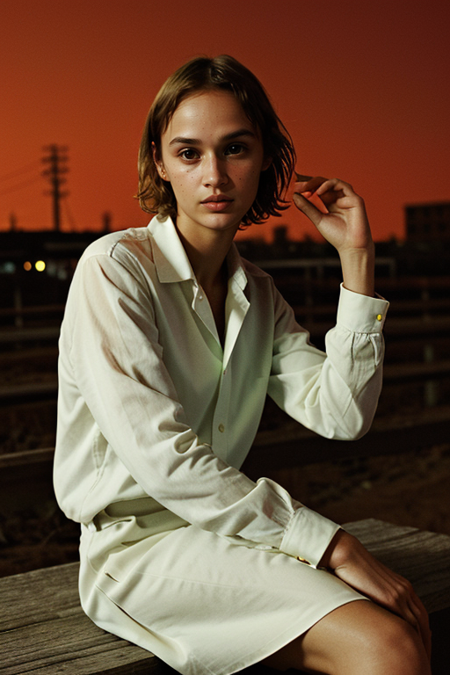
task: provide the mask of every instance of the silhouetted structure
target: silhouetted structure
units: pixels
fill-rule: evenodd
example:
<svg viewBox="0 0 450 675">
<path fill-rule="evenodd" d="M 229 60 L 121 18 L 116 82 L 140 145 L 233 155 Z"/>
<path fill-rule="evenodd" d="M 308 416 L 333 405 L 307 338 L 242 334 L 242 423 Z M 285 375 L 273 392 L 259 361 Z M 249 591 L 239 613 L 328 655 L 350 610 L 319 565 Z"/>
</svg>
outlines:
<svg viewBox="0 0 450 675">
<path fill-rule="evenodd" d="M 0 232 L 0 307 L 16 306 L 19 295 L 23 305 L 47 304 L 54 302 L 64 302 L 73 272 L 83 251 L 90 243 L 110 230 L 112 217 L 108 211 L 102 215 L 102 231 L 68 233 L 52 230 L 23 232 L 18 230 L 15 219 L 11 215 L 11 229 L 7 232 Z M 404 207 L 408 234 L 405 241 L 394 239 L 376 244 L 377 279 L 449 277 L 450 264 L 450 201 L 432 204 L 410 205 Z M 287 226 L 282 224 L 274 229 L 272 243 L 258 237 L 238 241 L 238 247 L 242 255 L 267 270 L 283 288 L 288 300 L 294 303 L 299 301 L 298 288 L 308 289 L 314 282 L 319 289 L 321 283 L 326 287 L 327 280 L 340 278 L 341 274 L 338 254 L 329 243 L 313 241 L 310 237 L 300 241 L 289 240 Z M 307 297 L 300 300 L 306 304 L 311 304 Z"/>
<path fill-rule="evenodd" d="M 67 180 L 63 177 L 69 170 L 65 164 L 68 159 L 66 154 L 68 148 L 65 146 L 60 146 L 54 144 L 44 147 L 44 151 L 50 153 L 41 160 L 49 166 L 42 174 L 47 177 L 51 185 L 51 194 L 53 202 L 53 226 L 55 231 L 60 231 L 61 227 L 60 210 L 60 202 L 63 197 L 67 196 L 68 192 L 62 192 L 61 187 Z"/>
<path fill-rule="evenodd" d="M 407 241 L 412 242 L 450 242 L 450 201 L 446 202 L 441 202 L 413 205 L 408 205 L 405 208 L 406 224 L 406 233 Z"/>
</svg>

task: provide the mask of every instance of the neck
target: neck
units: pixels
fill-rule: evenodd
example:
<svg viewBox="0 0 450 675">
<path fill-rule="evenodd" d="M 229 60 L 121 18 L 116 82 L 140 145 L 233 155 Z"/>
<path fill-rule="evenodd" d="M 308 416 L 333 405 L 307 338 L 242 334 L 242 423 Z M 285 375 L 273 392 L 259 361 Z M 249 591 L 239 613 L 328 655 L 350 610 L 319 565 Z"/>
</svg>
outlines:
<svg viewBox="0 0 450 675">
<path fill-rule="evenodd" d="M 223 236 L 213 236 L 219 234 L 215 232 L 208 232 L 203 238 L 198 238 L 194 241 L 190 238 L 186 237 L 177 227 L 178 234 L 185 249 L 193 270 L 198 281 L 206 292 L 218 284 L 222 284 L 226 280 L 227 276 L 225 266 L 225 260 L 231 246 L 234 237 L 234 233 L 219 233 Z"/>
</svg>

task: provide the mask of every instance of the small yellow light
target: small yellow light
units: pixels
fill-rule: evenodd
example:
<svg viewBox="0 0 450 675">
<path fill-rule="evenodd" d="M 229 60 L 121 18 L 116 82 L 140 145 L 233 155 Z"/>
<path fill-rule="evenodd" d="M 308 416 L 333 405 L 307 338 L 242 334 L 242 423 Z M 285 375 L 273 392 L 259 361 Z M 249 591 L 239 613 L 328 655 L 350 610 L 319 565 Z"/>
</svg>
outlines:
<svg viewBox="0 0 450 675">
<path fill-rule="evenodd" d="M 41 272 L 45 270 L 46 266 L 45 262 L 41 260 L 37 260 L 35 264 L 35 269 L 39 272 Z"/>
<path fill-rule="evenodd" d="M 24 270 L 26 271 L 30 271 L 32 268 L 32 264 L 28 261 L 26 261 L 23 266 Z"/>
</svg>

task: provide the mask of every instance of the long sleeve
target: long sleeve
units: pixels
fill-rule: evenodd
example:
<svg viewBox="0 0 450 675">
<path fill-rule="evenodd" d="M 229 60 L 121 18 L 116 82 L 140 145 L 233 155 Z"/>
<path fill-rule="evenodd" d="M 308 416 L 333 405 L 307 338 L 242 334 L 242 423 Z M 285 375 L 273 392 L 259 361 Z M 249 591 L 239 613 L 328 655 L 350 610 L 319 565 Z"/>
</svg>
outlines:
<svg viewBox="0 0 450 675">
<path fill-rule="evenodd" d="M 224 457 L 232 457 L 236 445 L 244 457 L 250 446 L 262 407 L 269 377 L 279 381 L 287 377 L 291 386 L 289 359 L 308 356 L 313 376 L 304 375 L 312 392 L 327 357 L 300 340 L 287 336 L 287 314 L 283 309 L 276 324 L 275 343 L 267 331 L 266 342 L 258 352 L 259 322 L 274 314 L 264 301 L 267 285 L 264 277 L 263 302 L 254 297 L 255 314 L 246 315 L 226 369 L 215 343 L 199 313 L 191 311 L 201 301 L 195 296 L 191 304 L 192 279 L 161 282 L 161 265 L 159 276 L 144 244 L 130 249 L 114 244 L 114 254 L 93 250 L 80 261 L 70 292 L 60 342 L 60 381 L 57 444 L 55 462 L 55 489 L 59 503 L 68 516 L 85 524 L 111 502 L 148 495 L 186 522 L 227 537 L 234 537 L 307 559 L 316 566 L 339 526 L 304 507 L 276 483 L 263 477 L 255 484 Z M 230 311 L 229 324 L 235 320 Z M 284 390 L 285 401 L 291 400 Z"/>
<path fill-rule="evenodd" d="M 365 434 L 371 426 L 382 384 L 382 366 L 384 354 L 384 342 L 382 333 L 388 304 L 383 298 L 371 298 L 351 292 L 341 286 L 341 291 L 336 324 L 326 335 L 326 355 L 309 345 L 309 336 L 295 321 L 292 310 L 278 294 L 273 363 L 268 389 L 269 395 L 293 418 L 322 436 L 342 440 L 354 440 Z"/>
</svg>

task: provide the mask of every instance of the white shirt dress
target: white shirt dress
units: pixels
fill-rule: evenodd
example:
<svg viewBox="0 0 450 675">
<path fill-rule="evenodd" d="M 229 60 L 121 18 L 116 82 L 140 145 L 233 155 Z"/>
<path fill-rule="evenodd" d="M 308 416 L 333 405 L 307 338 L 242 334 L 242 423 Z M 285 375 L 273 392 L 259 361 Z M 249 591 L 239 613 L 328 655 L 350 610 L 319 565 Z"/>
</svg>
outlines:
<svg viewBox="0 0 450 675">
<path fill-rule="evenodd" d="M 225 341 L 222 349 L 209 303 L 196 279 L 172 220 L 154 217 L 148 227 L 107 234 L 88 247 L 79 262 L 68 297 L 60 341 L 58 423 L 53 482 L 58 502 L 67 516 L 81 524 L 80 598 L 84 610 L 98 626 L 148 649 L 184 675 L 228 675 L 259 661 L 299 636 L 330 611 L 361 596 L 331 574 L 316 567 L 339 526 L 292 499 L 280 485 L 263 477 L 255 483 L 239 471 L 256 435 L 267 392 L 290 416 L 327 438 L 356 439 L 370 428 L 381 386 L 383 351 L 382 329 L 388 305 L 382 298 L 370 298 L 341 289 L 336 325 L 326 336 L 326 354 L 313 347 L 268 274 L 241 258 L 233 244 L 227 259 L 229 275 Z"/>
</svg>

